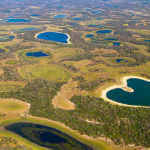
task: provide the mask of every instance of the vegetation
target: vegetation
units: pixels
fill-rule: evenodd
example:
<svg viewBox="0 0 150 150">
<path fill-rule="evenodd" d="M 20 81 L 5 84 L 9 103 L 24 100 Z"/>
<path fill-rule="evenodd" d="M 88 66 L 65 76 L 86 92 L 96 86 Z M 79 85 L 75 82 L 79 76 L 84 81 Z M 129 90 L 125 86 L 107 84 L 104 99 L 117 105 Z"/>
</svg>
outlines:
<svg viewBox="0 0 150 150">
<path fill-rule="evenodd" d="M 86 134 L 90 136 L 96 137 L 103 136 L 109 138 L 117 144 L 124 144 L 126 145 L 134 143 L 138 146 L 142 146 L 149 147 L 149 128 L 148 123 L 149 125 L 149 120 L 150 110 L 145 108 L 137 108 L 121 107 L 116 105 L 112 105 L 106 102 L 99 98 L 78 96 L 74 96 L 71 100 L 76 106 L 76 110 L 67 111 L 59 109 L 54 109 L 51 100 L 62 85 L 62 83 L 55 83 L 49 82 L 42 80 L 36 80 L 31 82 L 21 90 L 16 92 L 0 93 L 0 97 L 7 98 L 12 98 L 20 99 L 31 104 L 31 107 L 29 113 L 34 116 L 43 117 L 54 120 L 62 122 L 73 129 L 80 131 L 81 134 Z"/>
<path fill-rule="evenodd" d="M 19 145 L 21 144 L 17 143 L 19 142 L 14 139 L 10 137 L 6 137 L 0 136 L 0 149 L 16 150 L 32 150 L 32 149 L 24 145 Z"/>
<path fill-rule="evenodd" d="M 41 79 L 46 79 L 50 81 L 58 81 L 63 82 L 67 81 L 70 77 L 70 75 L 66 69 L 60 66 L 52 65 L 45 65 L 41 66 L 26 66 L 20 69 L 20 71 L 19 71 L 21 75 L 24 79 L 36 79 L 34 78 Z"/>
<path fill-rule="evenodd" d="M 0 7 L 0 65 L 0 97 L 18 99 L 24 102 L 31 104 L 29 112 L 30 115 L 55 120 L 62 123 L 79 132 L 94 137 L 102 137 L 111 139 L 116 144 L 139 146 L 150 148 L 150 132 L 149 128 L 150 120 L 148 116 L 150 115 L 150 110 L 146 108 L 134 108 L 111 105 L 100 98 L 101 90 L 114 84 L 121 84 L 120 78 L 129 75 L 140 76 L 145 77 L 150 79 L 150 24 L 149 20 L 150 12 L 150 3 L 146 0 L 135 0 L 137 1 L 125 0 L 114 1 L 106 0 L 88 0 L 84 1 L 78 0 L 73 1 L 65 0 L 60 1 L 52 0 L 44 0 L 44 2 L 39 0 L 34 1 L 23 0 L 19 1 L 13 0 L 2 0 Z M 0 104 L 3 108 L 0 107 L 0 122 L 8 119 L 7 115 L 11 118 L 19 116 L 20 110 L 26 117 L 25 108 L 18 101 L 11 104 L 11 102 L 3 102 L 3 99 L 0 99 Z M 36 39 L 36 34 L 49 31 L 67 33 L 70 37 L 70 44 L 62 44 L 54 42 Z M 25 53 L 41 51 L 49 55 L 48 57 L 27 57 Z M 5 22 L 9 17 L 29 19 L 32 22 Z M 7 133 L 0 128 L 0 136 L 2 131 L 8 136 L 4 138 L 4 141 L 10 140 L 8 139 L 13 133 Z M 111 29 L 112 33 L 96 33 L 98 31 Z M 54 18 L 55 15 L 64 14 L 66 18 Z M 14 144 L 2 145 L 10 148 Z M 87 34 L 91 34 L 95 37 L 86 37 Z M 17 149 L 20 143 L 11 148 Z M 41 150 L 41 146 L 39 149 L 35 146 L 35 150 Z M 21 121 L 27 120 L 24 116 Z M 118 59 L 123 59 L 123 61 L 115 61 Z M 19 113 L 15 114 L 14 108 Z M 28 147 L 23 148 L 28 150 Z"/>
<path fill-rule="evenodd" d="M 0 103 L 1 107 L 0 109 L 0 113 L 2 116 L 10 113 L 13 114 L 19 114 L 19 115 L 23 114 L 27 114 L 29 107 L 29 105 L 23 102 L 13 99 L 1 99 Z"/>
</svg>

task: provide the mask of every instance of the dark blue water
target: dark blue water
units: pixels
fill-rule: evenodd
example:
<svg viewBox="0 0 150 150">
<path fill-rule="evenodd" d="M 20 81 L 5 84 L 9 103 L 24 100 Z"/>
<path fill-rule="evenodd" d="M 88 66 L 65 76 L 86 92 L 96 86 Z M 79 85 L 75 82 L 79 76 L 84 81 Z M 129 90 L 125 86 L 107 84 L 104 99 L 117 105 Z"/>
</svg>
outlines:
<svg viewBox="0 0 150 150">
<path fill-rule="evenodd" d="M 92 34 L 87 34 L 86 36 L 87 38 L 91 38 L 95 36 Z"/>
<path fill-rule="evenodd" d="M 113 31 L 111 30 L 101 30 L 96 32 L 97 33 L 104 34 L 111 33 Z"/>
<path fill-rule="evenodd" d="M 116 59 L 116 62 L 123 62 L 121 61 L 125 62 L 128 62 L 128 60 L 122 59 Z"/>
<path fill-rule="evenodd" d="M 74 18 L 71 20 L 76 21 L 82 21 L 82 18 Z"/>
<path fill-rule="evenodd" d="M 111 90 L 107 93 L 107 97 L 112 100 L 120 103 L 131 105 L 149 106 L 150 106 L 150 82 L 143 80 L 135 78 L 132 78 L 127 80 L 128 87 L 132 88 L 133 90 L 134 88 L 134 92 L 127 92 L 119 88 L 118 88 Z"/>
<path fill-rule="evenodd" d="M 26 53 L 26 56 L 35 57 L 41 57 L 50 56 L 48 55 L 47 54 L 40 51 L 38 52 L 30 52 Z"/>
<path fill-rule="evenodd" d="M 67 38 L 68 40 L 68 35 L 63 33 L 53 32 L 43 32 L 45 33 L 41 33 L 36 37 L 39 39 L 51 41 L 62 43 L 66 44 L 67 42 L 68 44 Z"/>
<path fill-rule="evenodd" d="M 34 14 L 36 15 L 31 15 L 31 17 L 37 17 L 41 15 Z"/>
<path fill-rule="evenodd" d="M 25 19 L 7 19 L 4 21 L 12 23 L 21 22 L 31 22 L 31 20 Z"/>
<path fill-rule="evenodd" d="M 52 18 L 58 19 L 61 19 L 66 18 L 66 15 L 57 15 Z"/>
<path fill-rule="evenodd" d="M 53 149 L 54 150 L 92 150 L 92 148 L 87 145 L 80 142 L 68 135 L 67 134 L 60 131 L 51 127 L 46 126 L 37 124 L 29 123 L 24 123 L 18 122 L 20 123 L 16 123 L 6 126 L 5 128 L 6 130 L 11 131 L 30 141 L 39 145 L 42 146 Z"/>
<path fill-rule="evenodd" d="M 113 42 L 113 45 L 116 46 L 120 46 L 121 43 L 119 42 Z"/>
<path fill-rule="evenodd" d="M 143 40 L 146 42 L 150 42 L 150 40 Z"/>
<path fill-rule="evenodd" d="M 106 40 L 113 41 L 117 41 L 119 39 L 109 38 L 104 39 Z"/>
<path fill-rule="evenodd" d="M 125 59 L 116 59 L 116 62 L 120 62 L 124 60 Z"/>
</svg>

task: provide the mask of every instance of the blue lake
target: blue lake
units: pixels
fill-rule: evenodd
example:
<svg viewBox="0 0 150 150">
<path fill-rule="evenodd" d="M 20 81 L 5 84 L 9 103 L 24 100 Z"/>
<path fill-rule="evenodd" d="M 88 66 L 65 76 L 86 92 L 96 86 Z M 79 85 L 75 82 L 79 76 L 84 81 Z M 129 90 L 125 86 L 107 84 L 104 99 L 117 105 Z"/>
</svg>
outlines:
<svg viewBox="0 0 150 150">
<path fill-rule="evenodd" d="M 150 42 L 150 40 L 143 40 L 146 42 Z"/>
<path fill-rule="evenodd" d="M 120 46 L 121 43 L 119 42 L 114 42 L 113 45 L 116 46 Z"/>
<path fill-rule="evenodd" d="M 27 19 L 15 19 L 11 18 L 13 19 L 5 19 L 6 22 L 14 23 L 21 22 L 31 22 L 31 20 Z"/>
<path fill-rule="evenodd" d="M 104 39 L 106 40 L 113 41 L 117 41 L 119 39 L 109 38 Z"/>
<path fill-rule="evenodd" d="M 87 34 L 86 36 L 87 38 L 91 38 L 95 36 L 92 34 Z"/>
<path fill-rule="evenodd" d="M 26 53 L 26 56 L 35 57 L 41 57 L 50 56 L 48 55 L 47 54 L 40 51 L 38 52 L 30 52 Z"/>
<path fill-rule="evenodd" d="M 101 31 L 97 31 L 96 33 L 105 34 L 111 33 L 113 31 L 111 30 L 99 30 Z"/>
<path fill-rule="evenodd" d="M 128 87 L 132 88 L 135 91 L 133 92 L 129 92 L 125 91 L 120 88 L 118 88 L 111 90 L 107 92 L 107 98 L 108 98 L 114 101 L 124 104 L 132 105 L 145 106 L 150 106 L 150 82 L 136 78 L 130 78 L 132 79 L 128 79 L 127 82 Z"/>
<path fill-rule="evenodd" d="M 13 132 L 22 137 L 38 145 L 55 150 L 94 150 L 91 147 L 81 142 L 70 136 L 65 133 L 61 132 L 61 131 L 54 128 L 43 125 L 30 123 L 20 122 L 12 124 L 5 126 L 5 129 L 9 131 Z"/>
<path fill-rule="evenodd" d="M 66 15 L 57 15 L 52 18 L 58 19 L 61 19 L 66 18 Z"/>
<path fill-rule="evenodd" d="M 82 21 L 82 18 L 74 18 L 71 20 L 76 21 Z"/>
<path fill-rule="evenodd" d="M 53 32 L 44 32 L 39 34 L 38 34 L 37 38 L 43 40 L 45 40 L 57 42 L 67 44 L 68 42 L 68 38 L 69 38 L 67 34 L 63 33 Z"/>
<path fill-rule="evenodd" d="M 116 59 L 116 62 L 120 62 L 124 60 L 125 59 Z"/>
<path fill-rule="evenodd" d="M 41 15 L 33 14 L 35 15 L 31 15 L 31 17 L 37 17 Z"/>
<path fill-rule="evenodd" d="M 123 59 L 116 59 L 116 62 L 123 62 L 121 61 L 125 62 L 129 62 L 127 60 Z"/>
</svg>

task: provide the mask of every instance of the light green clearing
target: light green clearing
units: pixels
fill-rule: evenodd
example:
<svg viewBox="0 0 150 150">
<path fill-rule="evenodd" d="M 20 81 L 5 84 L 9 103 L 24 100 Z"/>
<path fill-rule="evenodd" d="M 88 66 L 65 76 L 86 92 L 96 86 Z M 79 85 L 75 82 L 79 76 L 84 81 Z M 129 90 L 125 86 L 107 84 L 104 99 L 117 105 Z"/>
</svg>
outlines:
<svg viewBox="0 0 150 150">
<path fill-rule="evenodd" d="M 43 65 L 41 66 L 26 66 L 20 69 L 19 71 L 21 75 L 24 79 L 45 79 L 51 81 L 63 82 L 68 80 L 70 77 L 70 75 L 68 71 L 63 67 L 56 65 Z"/>
</svg>

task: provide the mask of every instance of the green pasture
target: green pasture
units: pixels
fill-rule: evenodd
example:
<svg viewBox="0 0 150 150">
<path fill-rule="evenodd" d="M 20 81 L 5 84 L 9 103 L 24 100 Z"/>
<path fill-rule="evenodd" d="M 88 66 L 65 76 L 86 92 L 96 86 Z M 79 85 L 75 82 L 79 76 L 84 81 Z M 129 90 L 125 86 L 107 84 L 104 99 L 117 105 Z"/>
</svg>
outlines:
<svg viewBox="0 0 150 150">
<path fill-rule="evenodd" d="M 51 81 L 62 82 L 63 82 L 67 81 L 70 77 L 70 75 L 68 71 L 63 67 L 56 65 L 38 65 L 40 66 L 34 65 L 30 65 L 32 66 L 26 66 L 19 69 L 19 72 L 21 76 L 25 79 L 43 79 Z"/>
<path fill-rule="evenodd" d="M 17 82 L 0 82 L 0 92 L 5 92 L 12 91 L 16 91 L 24 87 L 24 84 Z"/>
</svg>

